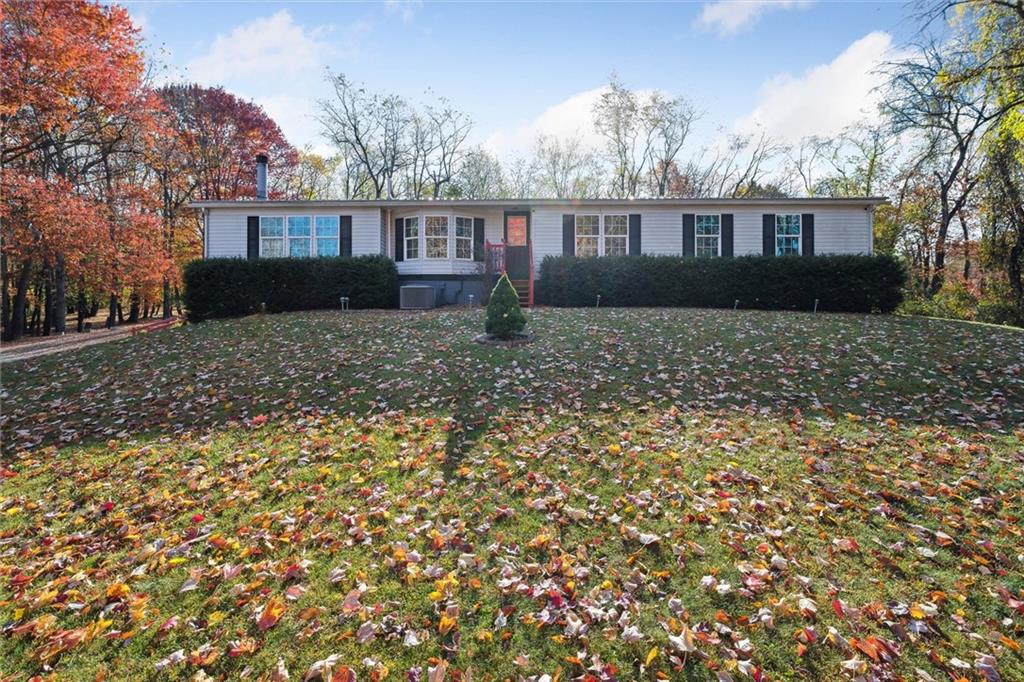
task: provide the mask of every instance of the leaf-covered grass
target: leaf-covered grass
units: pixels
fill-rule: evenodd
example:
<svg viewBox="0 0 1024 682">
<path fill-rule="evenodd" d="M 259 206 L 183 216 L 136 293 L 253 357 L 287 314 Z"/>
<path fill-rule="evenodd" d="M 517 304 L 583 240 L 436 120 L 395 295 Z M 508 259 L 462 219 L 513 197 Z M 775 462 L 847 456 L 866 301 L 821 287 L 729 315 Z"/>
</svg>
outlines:
<svg viewBox="0 0 1024 682">
<path fill-rule="evenodd" d="M 834 679 L 872 673 L 880 678 L 1024 679 L 1024 592 L 1021 518 L 1024 502 L 1024 334 L 935 320 L 723 311 L 531 310 L 534 344 L 510 350 L 473 344 L 483 312 L 292 314 L 207 323 L 4 367 L 2 484 L 0 501 L 0 671 L 19 679 L 53 668 L 60 679 L 229 678 L 279 679 L 282 667 L 298 680 L 320 661 L 363 678 L 427 679 L 429 668 L 446 667 L 447 678 L 717 679 Z"/>
</svg>

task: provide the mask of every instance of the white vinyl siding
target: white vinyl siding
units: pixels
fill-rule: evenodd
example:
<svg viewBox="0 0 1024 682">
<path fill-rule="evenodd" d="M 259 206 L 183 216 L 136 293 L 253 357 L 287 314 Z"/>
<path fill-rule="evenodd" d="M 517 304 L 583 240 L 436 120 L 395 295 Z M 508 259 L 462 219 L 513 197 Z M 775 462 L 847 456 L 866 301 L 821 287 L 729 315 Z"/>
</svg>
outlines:
<svg viewBox="0 0 1024 682">
<path fill-rule="evenodd" d="M 852 209 L 844 210 L 834 209 L 822 210 L 815 207 L 814 250 L 816 255 L 835 254 L 867 254 L 871 252 L 872 246 L 871 237 L 871 212 L 861 209 Z"/>
<path fill-rule="evenodd" d="M 681 210 L 657 210 L 655 211 L 646 211 L 641 214 L 641 252 L 645 254 L 662 255 L 681 255 L 682 248 Z"/>
</svg>

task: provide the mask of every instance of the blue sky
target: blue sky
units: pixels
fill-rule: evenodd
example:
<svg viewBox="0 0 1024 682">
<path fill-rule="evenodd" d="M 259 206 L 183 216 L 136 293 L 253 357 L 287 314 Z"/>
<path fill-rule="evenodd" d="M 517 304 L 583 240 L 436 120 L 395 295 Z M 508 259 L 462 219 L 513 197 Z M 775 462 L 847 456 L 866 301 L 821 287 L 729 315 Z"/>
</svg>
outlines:
<svg viewBox="0 0 1024 682">
<path fill-rule="evenodd" d="M 218 85 L 261 104 L 278 121 L 293 144 L 327 150 L 313 118 L 317 98 L 327 95 L 323 72 L 328 67 L 370 87 L 426 102 L 429 89 L 468 112 L 475 121 L 473 140 L 504 157 L 527 152 L 537 133 L 581 136 L 586 143 L 598 144 L 589 119 L 590 106 L 613 70 L 628 87 L 686 96 L 706 113 L 697 130 L 699 141 L 711 140 L 725 131 L 765 130 L 784 141 L 803 134 L 831 132 L 870 110 L 880 77 L 872 72 L 880 62 L 899 55 L 914 28 L 906 3 L 815 2 L 811 0 L 772 0 L 764 2 L 629 3 L 459 3 L 455 2 L 307 3 L 125 2 L 143 32 L 150 52 L 168 66 L 164 77 Z"/>
</svg>

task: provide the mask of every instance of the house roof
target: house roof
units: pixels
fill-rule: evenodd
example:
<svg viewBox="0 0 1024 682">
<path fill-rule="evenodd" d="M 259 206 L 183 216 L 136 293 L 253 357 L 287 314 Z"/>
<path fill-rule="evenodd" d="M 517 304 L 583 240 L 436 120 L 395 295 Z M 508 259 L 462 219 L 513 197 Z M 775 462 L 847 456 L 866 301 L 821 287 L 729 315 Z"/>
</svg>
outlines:
<svg viewBox="0 0 1024 682">
<path fill-rule="evenodd" d="M 652 199 L 489 199 L 485 200 L 467 199 L 440 199 L 310 200 L 262 200 L 250 199 L 219 201 L 195 201 L 188 205 L 193 208 L 247 208 L 257 205 L 267 208 L 359 208 L 412 208 L 436 206 L 453 207 L 483 207 L 514 208 L 553 207 L 595 207 L 633 205 L 640 207 L 701 206 L 755 206 L 768 205 L 837 206 L 873 207 L 888 202 L 886 197 L 851 197 L 847 198 L 783 198 L 777 199 L 745 198 L 711 198 L 689 199 L 670 198 Z"/>
</svg>

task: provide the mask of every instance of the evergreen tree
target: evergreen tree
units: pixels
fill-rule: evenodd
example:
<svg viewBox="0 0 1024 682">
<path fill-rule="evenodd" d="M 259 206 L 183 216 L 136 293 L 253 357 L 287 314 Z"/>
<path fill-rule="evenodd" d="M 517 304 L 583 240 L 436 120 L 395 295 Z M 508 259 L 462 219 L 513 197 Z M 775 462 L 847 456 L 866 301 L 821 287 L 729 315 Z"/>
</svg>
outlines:
<svg viewBox="0 0 1024 682">
<path fill-rule="evenodd" d="M 502 339 L 508 339 L 525 328 L 526 320 L 520 306 L 517 293 L 507 275 L 503 273 L 491 293 L 487 309 L 485 329 L 487 333 Z"/>
</svg>

